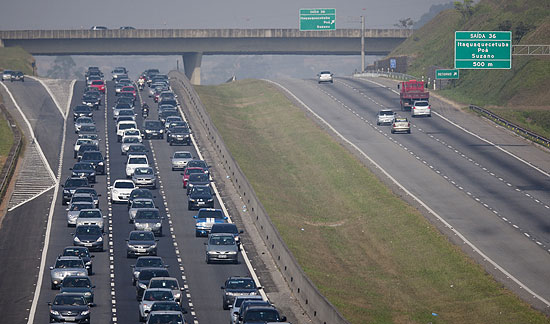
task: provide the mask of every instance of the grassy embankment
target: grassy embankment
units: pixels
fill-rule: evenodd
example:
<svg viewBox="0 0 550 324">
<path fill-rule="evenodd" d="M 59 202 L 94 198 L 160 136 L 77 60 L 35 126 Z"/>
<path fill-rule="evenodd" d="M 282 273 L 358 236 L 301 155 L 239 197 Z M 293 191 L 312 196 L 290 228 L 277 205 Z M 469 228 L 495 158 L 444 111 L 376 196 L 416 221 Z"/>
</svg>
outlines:
<svg viewBox="0 0 550 324">
<path fill-rule="evenodd" d="M 454 32 L 461 30 L 479 30 L 484 31 L 501 30 L 508 20 L 513 38 L 517 35 L 516 28 L 522 24 L 532 26 L 531 30 L 516 44 L 550 44 L 550 2 L 546 0 L 526 0 L 522 1 L 506 0 L 481 0 L 475 7 L 472 16 L 464 19 L 460 13 L 453 9 L 443 11 L 392 52 L 390 56 L 408 55 L 414 58 L 407 73 L 418 76 L 425 75 L 430 66 L 452 68 L 454 64 Z M 460 77 L 453 88 L 437 92 L 449 98 L 467 105 L 472 104 L 482 106 L 522 126 L 550 138 L 550 92 L 547 88 L 550 84 L 550 56 L 513 56 L 511 70 L 461 70 Z"/>
<path fill-rule="evenodd" d="M 199 86 L 197 89 L 225 142 L 247 177 L 288 246 L 304 270 L 322 292 L 343 314 L 352 323 L 547 323 L 546 317 L 532 309 L 496 282 L 443 236 L 416 210 L 397 197 L 354 157 L 270 85 L 260 81 L 246 80 L 218 86 Z"/>
<path fill-rule="evenodd" d="M 8 121 L 2 113 L 0 113 L 0 170 L 2 169 L 6 160 L 14 141 L 14 136 L 10 126 L 8 125 Z M 0 94 L 0 104 L 3 104 L 3 99 Z"/>
</svg>

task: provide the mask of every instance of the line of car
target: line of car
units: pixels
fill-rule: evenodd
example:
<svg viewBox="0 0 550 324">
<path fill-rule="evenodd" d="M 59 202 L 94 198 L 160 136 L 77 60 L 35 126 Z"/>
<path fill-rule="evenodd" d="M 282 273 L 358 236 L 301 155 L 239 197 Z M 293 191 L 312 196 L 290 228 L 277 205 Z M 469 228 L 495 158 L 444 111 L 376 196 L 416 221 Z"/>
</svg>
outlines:
<svg viewBox="0 0 550 324">
<path fill-rule="evenodd" d="M 21 71 L 4 70 L 1 75 L 1 80 L 3 81 L 7 81 L 9 80 L 11 82 L 15 81 L 19 81 L 24 82 L 25 77 L 23 72 Z"/>
</svg>

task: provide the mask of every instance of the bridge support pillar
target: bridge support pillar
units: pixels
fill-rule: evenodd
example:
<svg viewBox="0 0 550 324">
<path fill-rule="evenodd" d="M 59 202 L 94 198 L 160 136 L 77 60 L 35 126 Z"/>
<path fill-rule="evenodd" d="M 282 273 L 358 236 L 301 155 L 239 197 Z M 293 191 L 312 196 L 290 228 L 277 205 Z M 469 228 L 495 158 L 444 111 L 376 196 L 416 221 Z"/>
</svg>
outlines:
<svg viewBox="0 0 550 324">
<path fill-rule="evenodd" d="M 183 53 L 183 60 L 185 73 L 187 77 L 193 85 L 200 85 L 200 69 L 202 58 L 202 52 L 192 52 L 188 53 Z"/>
</svg>

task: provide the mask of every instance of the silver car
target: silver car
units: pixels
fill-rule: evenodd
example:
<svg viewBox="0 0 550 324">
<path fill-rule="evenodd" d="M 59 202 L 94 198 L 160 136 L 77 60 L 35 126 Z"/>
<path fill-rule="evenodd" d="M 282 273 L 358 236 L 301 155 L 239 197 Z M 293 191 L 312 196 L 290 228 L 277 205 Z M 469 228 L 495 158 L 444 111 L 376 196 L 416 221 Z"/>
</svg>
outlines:
<svg viewBox="0 0 550 324">
<path fill-rule="evenodd" d="M 91 117 L 80 117 L 78 118 L 77 118 L 74 124 L 75 128 L 75 133 L 78 133 L 82 127 L 82 126 L 87 125 L 91 125 L 95 126 L 95 123 Z"/>
<path fill-rule="evenodd" d="M 127 136 L 123 138 L 122 137 L 121 150 L 121 154 L 124 155 L 126 154 L 131 144 L 137 144 L 141 143 L 141 138 L 137 136 Z"/>
<path fill-rule="evenodd" d="M 133 223 L 135 218 L 135 216 L 138 210 L 144 208 L 156 208 L 155 204 L 153 200 L 154 199 L 144 198 L 138 198 L 133 200 L 128 211 L 129 217 L 129 223 Z"/>
<path fill-rule="evenodd" d="M 74 256 L 59 256 L 56 260 L 55 265 L 50 267 L 51 284 L 51 288 L 55 289 L 59 288 L 64 278 L 68 276 L 80 276 L 87 277 L 88 272 L 83 261 L 80 257 Z"/>
<path fill-rule="evenodd" d="M 206 246 L 206 263 L 210 263 L 213 261 L 232 262 L 236 264 L 238 263 L 238 255 L 239 249 L 237 244 L 232 234 L 224 233 L 217 233 L 215 234 L 210 234 L 207 241 Z"/>
<path fill-rule="evenodd" d="M 392 125 L 395 119 L 395 114 L 392 110 L 388 109 L 381 109 L 377 114 L 377 125 Z"/>
<path fill-rule="evenodd" d="M 153 303 L 157 301 L 174 301 L 174 297 L 172 293 L 172 290 L 163 288 L 153 288 L 151 289 L 147 289 L 143 294 L 141 301 L 139 305 L 139 315 L 141 321 L 145 321 Z"/>
<path fill-rule="evenodd" d="M 151 231 L 157 236 L 162 236 L 162 219 L 160 215 L 159 210 L 155 208 L 142 208 L 137 210 L 134 220 L 134 229 L 141 231 Z"/>
<path fill-rule="evenodd" d="M 192 154 L 188 151 L 176 151 L 173 155 L 171 159 L 172 170 L 183 169 L 186 167 L 188 162 L 192 160 L 193 160 L 193 158 Z"/>
<path fill-rule="evenodd" d="M 104 220 L 105 216 L 103 216 L 100 209 L 96 208 L 92 209 L 82 209 L 78 215 L 76 222 L 76 226 L 83 225 L 95 225 L 99 226 L 104 232 Z"/>
<path fill-rule="evenodd" d="M 132 176 L 132 181 L 139 187 L 146 187 L 154 189 L 156 189 L 157 185 L 157 181 L 156 176 L 152 168 L 150 167 L 139 167 L 134 170 L 134 174 Z"/>
<path fill-rule="evenodd" d="M 67 226 L 76 226 L 77 222 L 77 219 L 79 215 L 81 210 L 87 209 L 91 209 L 95 208 L 95 204 L 92 202 L 74 202 L 69 204 L 69 208 L 65 209 L 67 210 Z"/>
<path fill-rule="evenodd" d="M 180 286 L 177 279 L 172 277 L 156 277 L 151 279 L 147 289 L 156 288 L 162 288 L 171 289 L 174 297 L 175 301 L 181 304 L 182 300 L 182 292 L 184 288 Z"/>
</svg>

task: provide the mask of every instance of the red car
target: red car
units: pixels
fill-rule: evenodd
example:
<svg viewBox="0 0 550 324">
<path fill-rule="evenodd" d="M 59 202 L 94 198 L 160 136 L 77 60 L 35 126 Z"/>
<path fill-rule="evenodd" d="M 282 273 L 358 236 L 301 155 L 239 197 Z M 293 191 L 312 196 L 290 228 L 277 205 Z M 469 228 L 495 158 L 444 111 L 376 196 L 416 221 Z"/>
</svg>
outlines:
<svg viewBox="0 0 550 324">
<path fill-rule="evenodd" d="M 90 86 L 91 88 L 95 88 L 99 91 L 103 93 L 105 93 L 105 84 L 103 80 L 93 80 Z"/>
<path fill-rule="evenodd" d="M 132 93 L 135 98 L 136 96 L 136 89 L 132 86 L 125 86 L 121 89 L 120 93 Z"/>
<path fill-rule="evenodd" d="M 180 173 L 183 175 L 182 182 L 183 180 L 183 188 L 186 188 L 189 179 L 189 175 L 193 173 L 205 173 L 205 171 L 203 168 L 197 167 L 187 167 L 189 168 L 185 168 L 184 172 Z"/>
</svg>

